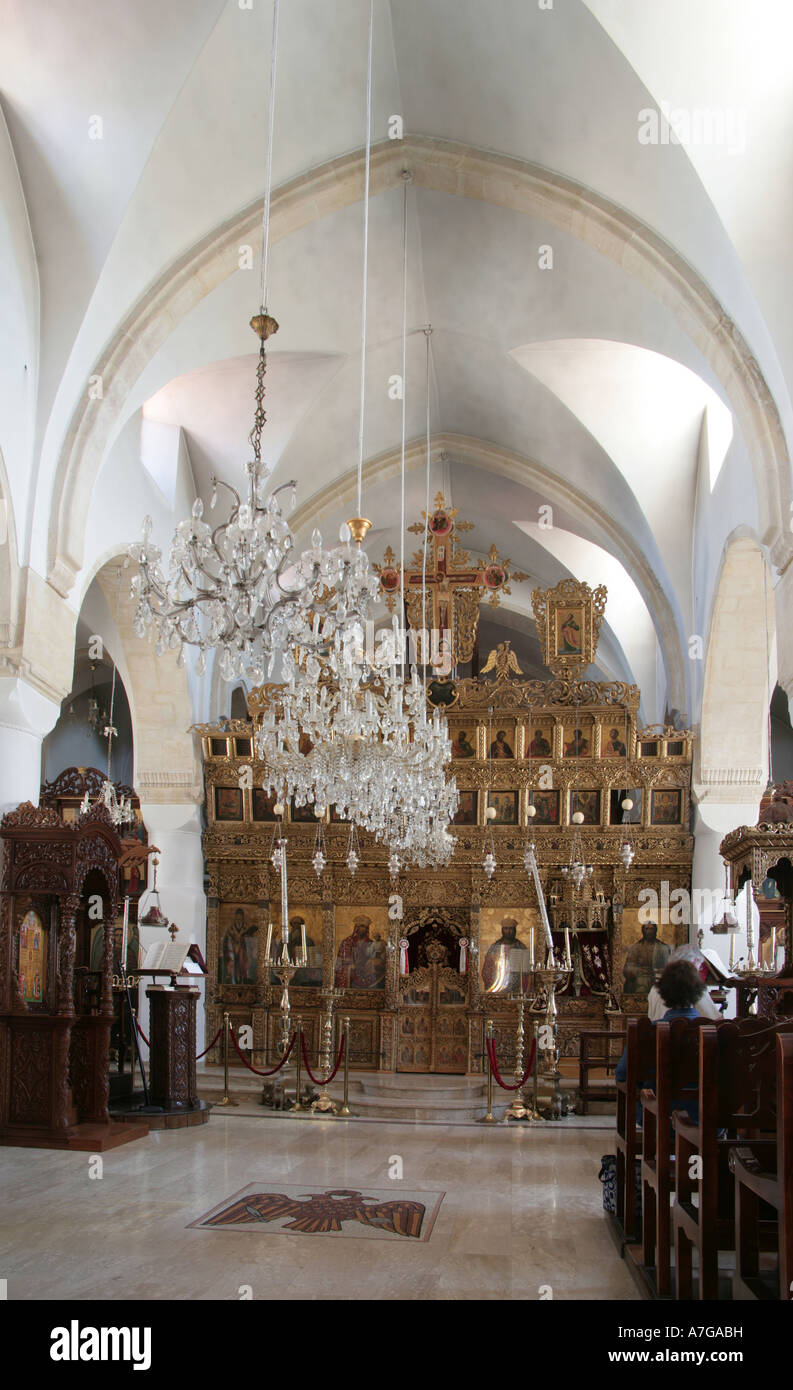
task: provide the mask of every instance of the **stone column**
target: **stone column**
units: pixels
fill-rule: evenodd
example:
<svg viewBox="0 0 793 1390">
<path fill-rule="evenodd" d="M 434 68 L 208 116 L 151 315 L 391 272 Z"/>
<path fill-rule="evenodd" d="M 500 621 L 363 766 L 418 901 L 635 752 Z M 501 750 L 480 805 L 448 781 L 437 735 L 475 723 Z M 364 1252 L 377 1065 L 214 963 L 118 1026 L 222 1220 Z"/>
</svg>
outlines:
<svg viewBox="0 0 793 1390">
<path fill-rule="evenodd" d="M 54 727 L 60 712 L 60 705 L 20 678 L 11 676 L 0 676 L 0 810 L 0 815 L 27 800 L 38 806 L 41 780 L 41 754 L 43 737 Z"/>
<path fill-rule="evenodd" d="M 694 835 L 695 839 L 692 873 L 692 905 L 689 940 L 696 945 L 698 929 L 703 929 L 703 947 L 717 951 L 726 969 L 729 963 L 730 939 L 727 934 L 715 934 L 709 929 L 714 916 L 719 912 L 721 899 L 725 886 L 725 868 L 718 847 L 726 834 L 741 825 L 751 825 L 757 823 L 758 801 L 754 799 L 748 803 L 728 801 L 699 802 L 695 809 Z M 724 1016 L 733 1017 L 735 1013 L 735 1000 L 731 997 Z"/>
<path fill-rule="evenodd" d="M 149 843 L 159 847 L 158 886 L 163 913 L 180 929 L 176 939 L 179 944 L 197 943 L 206 960 L 206 900 L 204 892 L 204 864 L 201 841 L 201 820 L 199 807 L 193 802 L 171 803 L 148 802 L 141 799 L 141 814 L 148 833 Z M 200 989 L 201 1001 L 197 1010 L 197 1052 L 202 1051 L 205 1044 L 205 1011 L 203 1005 L 206 980 L 195 978 L 194 983 Z M 140 990 L 140 1024 L 148 1037 L 149 1005 L 144 990 Z M 207 959 L 207 968 L 210 972 L 216 964 Z M 145 1045 L 141 1042 L 142 1053 L 146 1055 Z"/>
</svg>

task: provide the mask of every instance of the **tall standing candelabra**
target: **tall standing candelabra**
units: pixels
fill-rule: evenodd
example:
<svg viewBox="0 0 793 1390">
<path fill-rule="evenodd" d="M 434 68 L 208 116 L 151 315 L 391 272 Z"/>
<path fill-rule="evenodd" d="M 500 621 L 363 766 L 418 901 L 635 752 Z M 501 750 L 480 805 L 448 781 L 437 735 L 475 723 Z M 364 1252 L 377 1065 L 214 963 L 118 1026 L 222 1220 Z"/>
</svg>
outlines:
<svg viewBox="0 0 793 1390">
<path fill-rule="evenodd" d="M 531 1099 L 525 1096 L 526 1084 L 524 1077 L 525 1032 L 524 1022 L 526 1003 L 534 996 L 523 989 L 523 977 L 521 977 L 521 989 L 508 996 L 517 1003 L 517 1019 L 514 1078 L 517 1088 L 504 1116 L 505 1120 L 523 1120 L 534 1122 L 540 1118 Z M 538 1064 L 538 1059 L 535 1054 L 534 1063 L 535 1072 Z"/>
<path fill-rule="evenodd" d="M 572 964 L 568 946 L 566 957 L 561 964 L 556 964 L 552 951 L 548 955 L 545 966 L 535 968 L 535 981 L 537 988 L 535 1007 L 539 1004 L 544 1004 L 543 1017 L 539 1027 L 537 1069 L 539 1074 L 540 1058 L 544 1061 L 541 1077 L 547 1091 L 547 1100 L 540 1112 L 547 1119 L 560 1119 L 569 1111 L 569 1101 L 561 1086 L 561 1075 L 559 1064 L 557 989 L 566 985 L 572 975 Z"/>
<path fill-rule="evenodd" d="M 329 1078 L 332 1066 L 332 1056 L 334 1005 L 343 996 L 343 990 L 334 988 L 321 990 L 321 996 L 326 1006 L 321 1028 L 320 1071 L 325 1078 Z M 339 1108 L 329 1095 L 327 1089 L 327 1082 L 325 1082 L 317 1099 L 312 1102 L 311 1109 L 316 1112 L 338 1114 Z"/>
<path fill-rule="evenodd" d="M 306 967 L 308 962 L 305 926 L 301 927 L 301 944 L 294 960 L 290 953 L 287 860 L 287 842 L 280 824 L 278 838 L 274 840 L 271 862 L 280 872 L 281 900 L 281 936 L 280 945 L 274 955 L 272 948 L 273 924 L 269 923 L 266 944 L 264 965 L 275 973 L 282 986 L 280 1051 L 282 1056 L 289 1046 L 291 1011 L 288 987 L 297 971 Z M 273 808 L 276 815 L 281 818 L 284 813 L 284 806 L 279 802 Z"/>
</svg>

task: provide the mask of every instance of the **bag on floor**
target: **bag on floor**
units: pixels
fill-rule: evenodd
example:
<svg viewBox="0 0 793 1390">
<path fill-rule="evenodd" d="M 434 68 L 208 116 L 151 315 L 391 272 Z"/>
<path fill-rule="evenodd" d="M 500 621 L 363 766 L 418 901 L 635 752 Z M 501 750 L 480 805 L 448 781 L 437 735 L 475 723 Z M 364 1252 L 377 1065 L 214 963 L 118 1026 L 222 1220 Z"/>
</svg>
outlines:
<svg viewBox="0 0 793 1390">
<path fill-rule="evenodd" d="M 615 1154 L 608 1154 L 601 1157 L 601 1167 L 598 1176 L 603 1186 L 603 1208 L 606 1213 L 616 1214 L 617 1206 L 617 1160 Z M 641 1162 L 638 1158 L 636 1162 L 635 1185 L 635 1206 L 637 1218 L 641 1218 L 642 1208 Z"/>
<path fill-rule="evenodd" d="M 603 1186 L 603 1208 L 606 1213 L 616 1214 L 617 1175 L 616 1170 L 616 1155 L 609 1154 L 602 1156 L 600 1171 L 598 1176 Z"/>
</svg>

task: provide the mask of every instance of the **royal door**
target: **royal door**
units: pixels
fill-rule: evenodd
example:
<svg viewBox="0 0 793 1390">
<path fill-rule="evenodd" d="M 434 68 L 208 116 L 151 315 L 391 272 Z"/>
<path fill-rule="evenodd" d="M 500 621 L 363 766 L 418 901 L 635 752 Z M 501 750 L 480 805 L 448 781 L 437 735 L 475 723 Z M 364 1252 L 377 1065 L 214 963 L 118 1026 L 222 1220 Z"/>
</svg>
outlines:
<svg viewBox="0 0 793 1390">
<path fill-rule="evenodd" d="M 439 942 L 430 940 L 422 952 L 428 963 L 413 970 L 401 982 L 397 1034 L 397 1071 L 402 1072 L 465 1074 L 467 1070 L 468 1036 L 468 976 L 460 974 L 448 964 L 449 949 Z"/>
</svg>

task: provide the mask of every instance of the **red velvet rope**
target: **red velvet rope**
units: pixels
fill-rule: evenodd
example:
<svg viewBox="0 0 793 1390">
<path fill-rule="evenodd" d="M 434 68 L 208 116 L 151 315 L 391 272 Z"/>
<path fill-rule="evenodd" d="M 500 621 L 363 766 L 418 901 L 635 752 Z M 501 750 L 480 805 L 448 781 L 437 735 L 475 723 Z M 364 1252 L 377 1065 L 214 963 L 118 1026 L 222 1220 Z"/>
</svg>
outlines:
<svg viewBox="0 0 793 1390">
<path fill-rule="evenodd" d="M 532 1041 L 528 1066 L 520 1082 L 512 1085 L 503 1082 L 497 1066 L 495 1044 L 493 1040 L 488 1038 L 485 1042 L 492 1073 L 498 1085 L 503 1089 L 510 1091 L 518 1091 L 526 1083 L 533 1069 L 536 1052 L 536 1039 Z"/>
<path fill-rule="evenodd" d="M 292 1038 L 286 1052 L 277 1066 L 270 1070 L 263 1071 L 252 1066 L 245 1057 L 238 1044 L 232 1027 L 229 1024 L 229 1032 L 233 1043 L 238 1055 L 245 1066 L 254 1073 L 259 1076 L 266 1077 L 274 1075 L 285 1065 L 293 1049 L 296 1038 L 296 1033 L 293 1033 Z"/>
<path fill-rule="evenodd" d="M 303 1058 L 307 1073 L 313 1084 L 322 1088 L 330 1084 L 336 1076 L 342 1059 L 345 1043 L 345 1036 L 343 1035 L 341 1041 L 337 1058 L 336 1064 L 331 1074 L 323 1081 L 316 1078 L 311 1071 L 306 1051 L 305 1035 L 302 1035 L 302 1046 Z"/>
<path fill-rule="evenodd" d="M 197 1054 L 196 1061 L 201 1059 L 206 1053 L 212 1049 L 221 1035 L 222 1031 L 222 1025 L 218 1029 L 213 1039 L 201 1053 Z"/>
<path fill-rule="evenodd" d="M 204 1050 L 196 1056 L 196 1061 L 201 1059 L 214 1046 L 221 1035 L 222 1031 L 222 1025 L 217 1031 L 213 1039 Z M 150 1048 L 150 1044 L 136 1018 L 136 1026 L 139 1034 L 146 1046 Z"/>
</svg>

